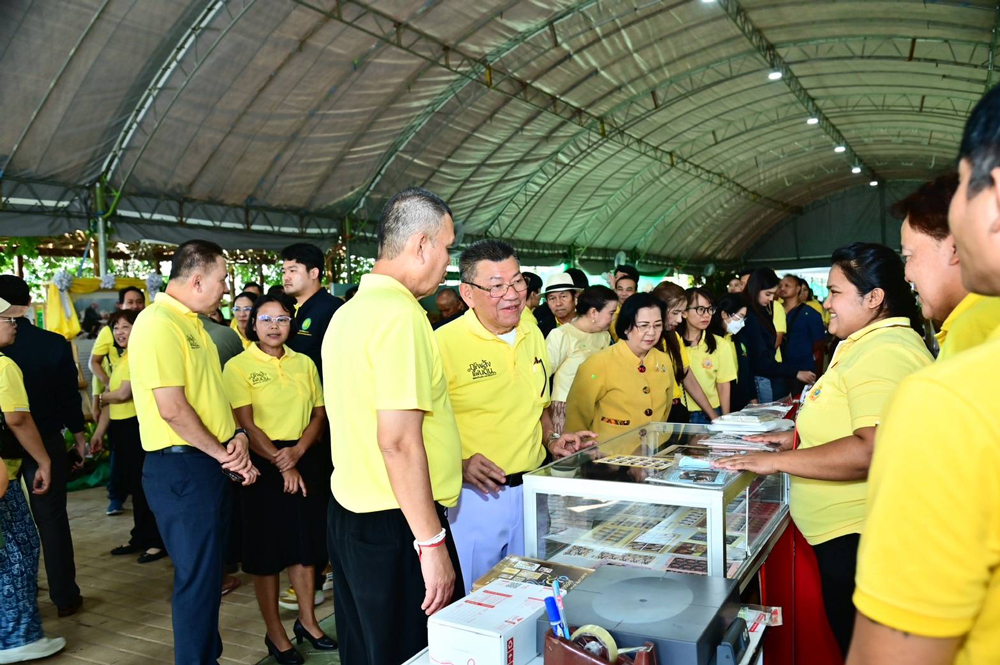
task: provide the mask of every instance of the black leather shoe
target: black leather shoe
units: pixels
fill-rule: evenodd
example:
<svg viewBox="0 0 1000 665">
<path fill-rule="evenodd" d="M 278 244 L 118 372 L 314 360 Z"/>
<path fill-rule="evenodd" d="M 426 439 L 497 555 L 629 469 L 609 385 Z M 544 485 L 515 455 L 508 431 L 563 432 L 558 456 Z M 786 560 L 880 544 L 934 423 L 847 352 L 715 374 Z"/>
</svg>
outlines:
<svg viewBox="0 0 1000 665">
<path fill-rule="evenodd" d="M 269 656 L 273 656 L 279 665 L 302 665 L 305 661 L 302 655 L 296 650 L 294 646 L 288 650 L 282 652 L 278 650 L 269 637 L 265 636 L 265 643 Z"/>
<path fill-rule="evenodd" d="M 165 549 L 159 547 L 159 551 L 151 554 L 148 550 L 138 557 L 137 561 L 139 564 L 143 564 L 155 561 L 164 558 L 168 555 Z M 154 547 L 149 549 L 155 549 Z"/>
<path fill-rule="evenodd" d="M 63 618 L 68 617 L 73 615 L 81 609 L 83 602 L 82 595 L 73 602 L 67 606 L 57 608 L 58 617 Z"/>
<path fill-rule="evenodd" d="M 109 553 L 113 556 L 118 556 L 136 553 L 141 551 L 141 548 L 138 547 L 131 544 L 126 544 L 115 548 Z"/>
<path fill-rule="evenodd" d="M 304 639 L 309 641 L 314 649 L 321 651 L 330 651 L 338 649 L 338 642 L 324 634 L 319 638 L 313 637 L 301 623 L 297 618 L 293 627 L 293 631 L 296 638 L 296 643 L 301 644 Z"/>
</svg>

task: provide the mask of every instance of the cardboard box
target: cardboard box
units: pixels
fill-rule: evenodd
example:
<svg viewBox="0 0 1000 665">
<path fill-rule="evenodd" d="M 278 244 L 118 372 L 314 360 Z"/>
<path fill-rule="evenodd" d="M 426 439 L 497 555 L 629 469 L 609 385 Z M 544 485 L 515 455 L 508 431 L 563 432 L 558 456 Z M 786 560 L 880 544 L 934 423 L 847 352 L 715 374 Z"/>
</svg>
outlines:
<svg viewBox="0 0 1000 665">
<path fill-rule="evenodd" d="M 428 622 L 429 655 L 431 664 L 453 663 L 483 665 L 524 665 L 537 656 L 536 629 L 537 619 L 545 613 L 544 598 L 552 595 L 552 589 L 508 580 L 496 580 L 433 615 Z"/>
<path fill-rule="evenodd" d="M 568 591 L 578 584 L 594 571 L 590 568 L 585 568 L 515 555 L 510 555 L 505 558 L 479 579 L 473 583 L 472 589 L 475 591 L 498 579 L 502 579 L 531 584 L 550 587 L 553 580 L 559 580 L 560 586 L 563 591 Z"/>
</svg>

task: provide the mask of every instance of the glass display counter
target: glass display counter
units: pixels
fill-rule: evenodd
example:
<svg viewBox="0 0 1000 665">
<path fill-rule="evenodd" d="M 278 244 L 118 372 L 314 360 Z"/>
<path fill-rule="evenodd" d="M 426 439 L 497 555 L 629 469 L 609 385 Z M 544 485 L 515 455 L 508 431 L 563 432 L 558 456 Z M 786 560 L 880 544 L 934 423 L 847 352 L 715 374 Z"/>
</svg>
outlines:
<svg viewBox="0 0 1000 665">
<path fill-rule="evenodd" d="M 704 425 L 652 423 L 550 464 L 524 476 L 525 543 L 527 556 L 585 567 L 619 565 L 741 579 L 767 554 L 762 551 L 785 523 L 788 512 L 788 484 L 784 473 L 764 477 L 748 472 L 729 472 L 710 469 L 711 459 L 740 453 L 740 438 L 717 434 Z"/>
</svg>

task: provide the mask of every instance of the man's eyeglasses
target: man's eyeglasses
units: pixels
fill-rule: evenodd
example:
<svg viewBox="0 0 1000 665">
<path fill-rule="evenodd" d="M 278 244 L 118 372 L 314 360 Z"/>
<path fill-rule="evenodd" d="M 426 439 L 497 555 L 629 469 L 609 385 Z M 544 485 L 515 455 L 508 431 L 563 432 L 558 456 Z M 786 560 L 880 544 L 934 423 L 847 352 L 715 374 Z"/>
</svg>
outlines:
<svg viewBox="0 0 1000 665">
<path fill-rule="evenodd" d="M 266 326 L 273 323 L 282 327 L 289 326 L 292 319 L 290 316 L 282 316 L 274 317 L 267 315 L 259 315 L 257 318 L 258 323 Z"/>
<path fill-rule="evenodd" d="M 689 311 L 694 310 L 698 315 L 703 316 L 708 315 L 712 315 L 718 310 L 713 306 L 706 307 L 704 306 L 696 306 L 694 307 L 688 307 L 687 310 Z"/>
<path fill-rule="evenodd" d="M 17 320 L 16 318 L 8 317 L 0 317 L 0 323 L 7 323 L 13 325 L 15 325 Z"/>
<path fill-rule="evenodd" d="M 252 310 L 252 306 L 246 306 L 242 307 L 238 306 L 235 306 L 231 308 L 234 313 L 246 312 L 248 313 Z"/>
<path fill-rule="evenodd" d="M 526 291 L 528 287 L 527 282 L 521 278 L 517 278 L 509 284 L 493 285 L 487 287 L 481 286 L 472 282 L 462 282 L 484 291 L 488 292 L 491 298 L 498 299 L 506 295 L 509 289 L 513 288 L 515 292 L 522 293 Z"/>
</svg>

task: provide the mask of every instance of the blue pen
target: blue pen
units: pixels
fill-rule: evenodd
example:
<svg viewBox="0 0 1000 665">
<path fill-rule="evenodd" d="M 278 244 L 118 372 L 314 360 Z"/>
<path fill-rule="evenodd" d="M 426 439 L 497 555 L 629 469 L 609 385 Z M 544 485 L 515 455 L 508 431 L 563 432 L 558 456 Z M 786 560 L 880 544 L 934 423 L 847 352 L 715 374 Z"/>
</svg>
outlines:
<svg viewBox="0 0 1000 665">
<path fill-rule="evenodd" d="M 552 583 L 555 601 L 560 621 L 564 634 L 565 640 L 570 640 L 570 634 L 567 621 L 565 615 L 561 592 L 558 580 L 556 578 Z"/>
<path fill-rule="evenodd" d="M 544 602 L 552 630 L 555 636 L 560 637 L 562 632 L 562 629 L 559 610 L 553 597 L 545 597 Z"/>
</svg>

